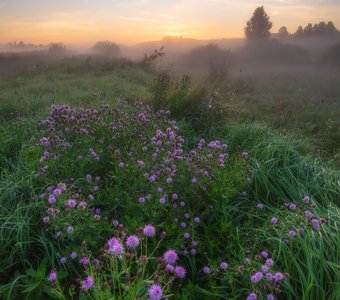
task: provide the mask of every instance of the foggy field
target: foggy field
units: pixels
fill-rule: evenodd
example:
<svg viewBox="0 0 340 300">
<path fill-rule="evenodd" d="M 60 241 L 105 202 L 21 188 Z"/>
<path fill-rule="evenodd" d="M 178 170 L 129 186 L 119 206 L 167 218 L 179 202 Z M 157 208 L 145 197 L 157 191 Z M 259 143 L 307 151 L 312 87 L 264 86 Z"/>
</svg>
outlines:
<svg viewBox="0 0 340 300">
<path fill-rule="evenodd" d="M 302 10 L 302 3 L 270 1 L 268 5 L 276 18 L 288 26 L 274 27 L 263 6 L 257 7 L 243 29 L 244 37 L 228 38 L 217 34 L 222 19 L 216 8 L 227 9 L 221 1 L 202 1 L 196 8 L 190 0 L 156 3 L 152 2 L 107 4 L 76 0 L 66 3 L 74 21 L 62 22 L 69 15 L 61 9 L 65 3 L 46 2 L 26 8 L 29 15 L 37 17 L 31 7 L 47 14 L 39 14 L 39 22 L 23 20 L 18 4 L 0 0 L 0 9 L 22 21 L 6 20 L 0 47 L 0 299 L 149 300 L 181 299 L 310 300 L 338 300 L 340 293 L 340 206 L 340 32 L 331 20 L 310 24 L 306 16 L 293 20 L 286 9 Z M 190 11 L 185 14 L 186 30 L 202 31 L 200 38 L 175 36 L 124 43 L 127 37 L 144 33 L 148 36 L 164 22 L 174 30 L 180 28 L 171 9 L 185 10 L 187 3 L 190 9 L 209 19 L 209 24 L 192 18 Z M 58 37 L 62 33 L 65 40 L 71 37 L 78 41 L 71 44 L 57 42 L 47 43 L 43 36 Z M 3 42 L 5 38 L 20 36 L 27 35 L 32 40 Z M 105 13 L 97 7 L 115 9 L 114 23 Z M 308 15 L 328 5 L 324 4 L 307 6 Z M 323 14 L 340 9 L 333 1 Z M 103 39 L 103 35 L 113 36 L 113 27 L 118 43 Z M 210 20 L 207 14 L 213 10 L 217 20 Z M 237 5 L 248 11 L 248 6 L 241 0 Z M 234 15 L 241 20 L 243 14 L 239 9 Z M 141 22 L 147 27 L 128 27 Z M 86 16 L 86 26 L 80 20 Z"/>
</svg>

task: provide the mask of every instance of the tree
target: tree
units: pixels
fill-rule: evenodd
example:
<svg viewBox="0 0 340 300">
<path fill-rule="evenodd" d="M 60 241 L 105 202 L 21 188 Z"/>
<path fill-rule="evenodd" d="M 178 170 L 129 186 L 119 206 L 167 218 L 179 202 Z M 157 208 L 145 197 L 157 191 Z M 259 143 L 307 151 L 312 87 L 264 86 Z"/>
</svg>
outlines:
<svg viewBox="0 0 340 300">
<path fill-rule="evenodd" d="M 334 22 L 329 21 L 326 26 L 327 33 L 333 34 L 337 32 L 337 30 L 334 24 L 332 23 Z"/>
<path fill-rule="evenodd" d="M 304 34 L 304 30 L 303 30 L 302 26 L 299 26 L 295 33 L 293 34 L 296 36 L 302 36 Z"/>
<path fill-rule="evenodd" d="M 270 22 L 269 17 L 264 10 L 263 6 L 256 8 L 251 18 L 247 23 L 247 25 L 245 29 L 245 33 L 247 40 L 262 39 L 268 39 L 270 35 L 270 30 L 272 27 L 272 22 Z"/>
<path fill-rule="evenodd" d="M 61 43 L 51 43 L 48 48 L 48 53 L 55 56 L 65 55 L 67 52 L 65 45 L 64 45 Z"/>
<path fill-rule="evenodd" d="M 93 46 L 92 50 L 99 55 L 112 58 L 112 57 L 116 57 L 120 56 L 120 50 L 119 46 L 112 42 L 108 41 L 99 41 Z"/>
<path fill-rule="evenodd" d="M 280 38 L 287 38 L 289 35 L 289 33 L 286 27 L 284 26 L 282 26 L 279 30 L 279 31 L 278 33 Z"/>
</svg>

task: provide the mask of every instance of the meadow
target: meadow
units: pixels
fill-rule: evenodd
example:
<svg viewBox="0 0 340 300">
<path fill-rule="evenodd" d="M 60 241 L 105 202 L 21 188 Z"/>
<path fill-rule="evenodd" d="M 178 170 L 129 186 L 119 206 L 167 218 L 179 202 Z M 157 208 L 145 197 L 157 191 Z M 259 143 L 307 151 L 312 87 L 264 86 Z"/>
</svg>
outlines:
<svg viewBox="0 0 340 300">
<path fill-rule="evenodd" d="M 338 71 L 326 69 L 279 68 L 248 65 L 226 70 L 214 69 L 205 72 L 195 71 L 187 77 L 181 69 L 157 70 L 126 60 L 119 61 L 80 57 L 74 57 L 0 77 L 0 298 L 7 299 L 266 299 L 337 299 L 340 293 L 339 232 L 339 102 Z"/>
</svg>

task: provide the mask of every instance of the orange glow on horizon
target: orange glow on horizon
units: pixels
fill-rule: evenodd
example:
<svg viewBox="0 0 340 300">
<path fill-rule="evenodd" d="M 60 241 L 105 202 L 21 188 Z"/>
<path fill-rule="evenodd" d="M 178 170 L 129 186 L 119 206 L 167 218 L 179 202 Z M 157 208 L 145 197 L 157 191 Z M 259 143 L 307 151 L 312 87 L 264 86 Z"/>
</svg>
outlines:
<svg viewBox="0 0 340 300">
<path fill-rule="evenodd" d="M 240 0 L 236 2 L 229 0 L 207 0 L 203 1 L 191 0 L 127 0 L 123 1 L 101 0 L 94 1 L 86 0 L 61 0 L 55 1 L 35 0 L 36 6 L 29 5 L 30 0 L 0 0 L 0 44 L 5 44 L 12 41 L 23 41 L 27 43 L 42 44 L 47 44 L 51 42 L 59 42 L 72 45 L 90 45 L 99 40 L 108 40 L 124 44 L 134 44 L 142 42 L 160 40 L 165 36 L 173 36 L 206 40 L 210 39 L 239 38 L 245 37 L 243 30 L 253 11 L 259 5 L 252 1 Z M 277 32 L 280 27 L 285 25 L 292 34 L 299 25 L 305 26 L 309 23 L 314 23 L 322 21 L 332 21 L 340 27 L 340 5 L 332 3 L 312 6 L 308 1 L 294 1 L 273 0 L 264 7 L 274 25 L 271 32 Z"/>
</svg>

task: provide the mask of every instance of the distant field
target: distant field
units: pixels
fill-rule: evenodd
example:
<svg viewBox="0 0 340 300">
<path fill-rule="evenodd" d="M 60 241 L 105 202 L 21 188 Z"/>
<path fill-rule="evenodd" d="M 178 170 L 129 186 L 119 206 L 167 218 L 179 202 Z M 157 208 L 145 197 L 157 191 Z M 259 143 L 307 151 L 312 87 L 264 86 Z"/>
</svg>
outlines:
<svg viewBox="0 0 340 300">
<path fill-rule="evenodd" d="M 148 299 L 152 290 L 175 299 L 255 299 L 311 299 L 337 300 L 340 291 L 339 238 L 340 211 L 339 206 L 339 104 L 340 88 L 336 72 L 323 69 L 244 65 L 232 69 L 227 73 L 209 75 L 209 70 L 194 71 L 191 78 L 181 76 L 181 72 L 163 72 L 146 68 L 129 61 L 109 61 L 74 57 L 29 70 L 0 76 L 0 299 L 17 299 Z"/>
</svg>

